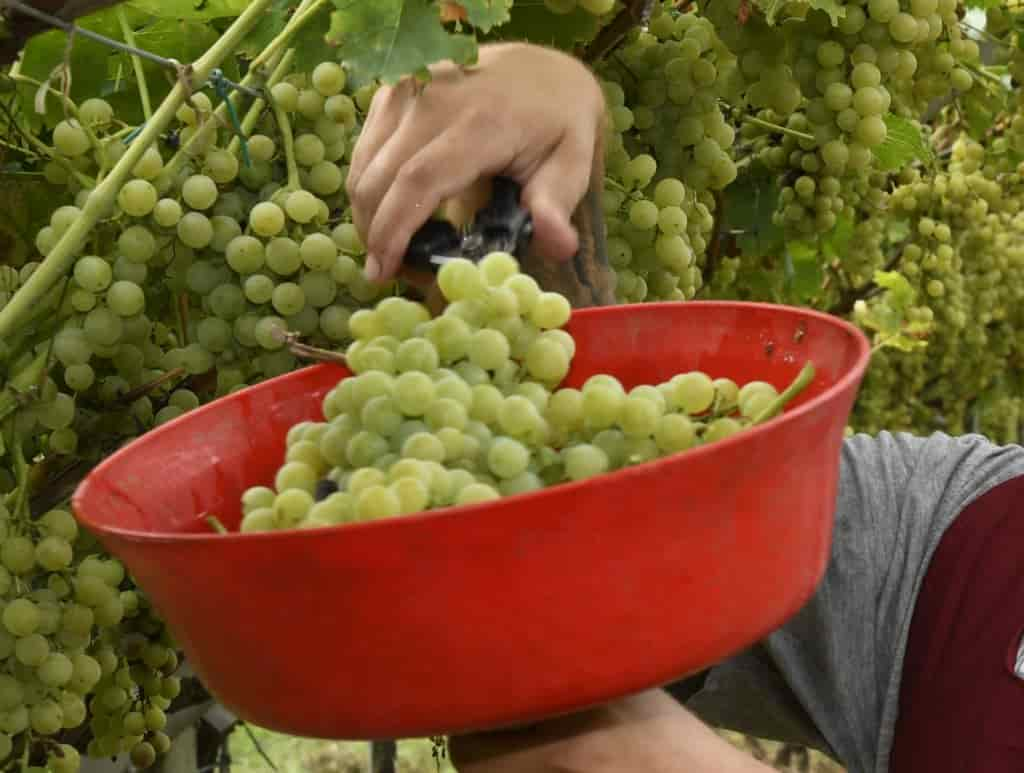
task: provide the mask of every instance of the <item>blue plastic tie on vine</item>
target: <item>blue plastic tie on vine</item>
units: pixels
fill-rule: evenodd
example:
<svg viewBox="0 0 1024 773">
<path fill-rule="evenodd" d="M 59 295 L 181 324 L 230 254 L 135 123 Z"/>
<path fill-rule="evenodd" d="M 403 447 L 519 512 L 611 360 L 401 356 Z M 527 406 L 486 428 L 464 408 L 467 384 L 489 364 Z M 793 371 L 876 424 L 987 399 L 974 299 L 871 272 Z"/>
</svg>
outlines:
<svg viewBox="0 0 1024 773">
<path fill-rule="evenodd" d="M 243 162 L 246 167 L 252 167 L 246 139 L 236 112 L 232 103 L 229 98 L 229 86 L 249 94 L 255 93 L 251 90 L 240 86 L 227 79 L 219 68 L 215 68 L 210 74 L 210 83 L 219 97 L 224 102 L 236 134 L 239 139 Z"/>
</svg>

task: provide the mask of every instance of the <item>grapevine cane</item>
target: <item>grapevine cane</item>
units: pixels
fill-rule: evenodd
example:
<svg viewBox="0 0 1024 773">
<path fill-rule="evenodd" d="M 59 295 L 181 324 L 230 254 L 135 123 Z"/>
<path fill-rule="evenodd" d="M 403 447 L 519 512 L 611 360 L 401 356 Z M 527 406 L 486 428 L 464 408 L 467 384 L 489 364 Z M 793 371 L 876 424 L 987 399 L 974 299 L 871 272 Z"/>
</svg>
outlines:
<svg viewBox="0 0 1024 773">
<path fill-rule="evenodd" d="M 6 338 L 14 331 L 39 300 L 70 268 L 82 243 L 100 218 L 106 215 L 116 195 L 145 151 L 165 130 L 186 98 L 186 87 L 178 81 L 143 130 L 104 180 L 91 192 L 79 218 L 69 228 L 11 301 L 0 312 L 0 339 Z M 193 66 L 193 84 L 205 83 L 214 69 L 231 54 L 262 17 L 273 0 L 253 0 L 223 35 Z"/>
</svg>

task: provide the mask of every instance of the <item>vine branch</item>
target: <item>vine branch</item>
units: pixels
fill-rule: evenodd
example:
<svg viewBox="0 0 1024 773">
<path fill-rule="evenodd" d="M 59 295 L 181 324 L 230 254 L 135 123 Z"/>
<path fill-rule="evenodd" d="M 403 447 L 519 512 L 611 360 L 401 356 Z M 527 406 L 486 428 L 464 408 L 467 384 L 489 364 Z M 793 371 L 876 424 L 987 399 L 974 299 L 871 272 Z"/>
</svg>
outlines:
<svg viewBox="0 0 1024 773">
<path fill-rule="evenodd" d="M 585 47 L 582 53 L 582 59 L 587 62 L 595 62 L 602 59 L 619 46 L 632 29 L 647 22 L 653 10 L 655 0 L 627 0 L 625 7 L 600 32 L 595 39 Z"/>
<path fill-rule="evenodd" d="M 857 287 L 850 287 L 841 292 L 839 299 L 833 307 L 828 310 L 829 315 L 843 316 L 852 312 L 857 301 L 862 300 L 867 300 L 881 293 L 884 290 L 871 280 Z M 902 251 L 898 251 L 887 260 L 881 270 L 886 272 L 896 269 L 902 256 Z"/>
</svg>

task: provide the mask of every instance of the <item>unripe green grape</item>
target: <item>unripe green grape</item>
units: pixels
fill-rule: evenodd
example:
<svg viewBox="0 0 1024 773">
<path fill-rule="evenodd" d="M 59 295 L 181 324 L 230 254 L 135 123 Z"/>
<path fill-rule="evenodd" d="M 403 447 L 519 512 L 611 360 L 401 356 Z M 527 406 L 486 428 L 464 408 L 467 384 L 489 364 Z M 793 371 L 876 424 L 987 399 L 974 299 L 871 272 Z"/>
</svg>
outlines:
<svg viewBox="0 0 1024 773">
<path fill-rule="evenodd" d="M 294 221 L 301 224 L 309 223 L 315 218 L 319 210 L 319 200 L 310 192 L 303 190 L 299 190 L 290 193 L 285 200 L 284 208 L 289 217 Z"/>
<path fill-rule="evenodd" d="M 117 244 L 122 256 L 135 263 L 145 263 L 153 257 L 156 251 L 156 239 L 146 226 L 136 225 L 124 229 L 119 236 Z"/>
<path fill-rule="evenodd" d="M 237 176 L 239 169 L 239 161 L 234 154 L 226 150 L 214 149 L 207 153 L 204 162 L 204 170 L 215 183 L 224 184 L 232 182 Z"/>
<path fill-rule="evenodd" d="M 206 210 L 213 206 L 218 196 L 218 191 L 215 181 L 208 176 L 199 174 L 190 176 L 182 185 L 181 194 L 185 203 L 194 210 Z"/>
<path fill-rule="evenodd" d="M 88 136 L 76 119 L 68 119 L 60 122 L 55 126 L 53 133 L 53 142 L 58 152 L 62 155 L 70 157 L 80 157 L 90 149 L 91 144 Z"/>
<path fill-rule="evenodd" d="M 206 216 L 199 212 L 187 212 L 178 222 L 176 228 L 177 237 L 187 246 L 196 249 L 200 249 L 209 245 L 213 238 L 214 232 L 212 224 Z"/>
<path fill-rule="evenodd" d="M 157 192 L 155 188 L 150 182 L 140 179 L 134 179 L 124 184 L 118 194 L 118 203 L 124 212 L 134 217 L 143 217 L 152 211 L 157 201 Z"/>
<path fill-rule="evenodd" d="M 297 109 L 299 93 L 295 86 L 286 82 L 280 82 L 271 87 L 271 98 L 286 112 L 293 112 Z"/>
<path fill-rule="evenodd" d="M 164 198 L 157 201 L 153 208 L 152 215 L 153 219 L 159 226 L 167 228 L 175 227 L 181 219 L 183 211 L 181 206 L 176 200 L 168 198 Z"/>
<path fill-rule="evenodd" d="M 296 108 L 297 112 L 310 121 L 314 121 L 323 114 L 325 102 L 325 97 L 313 89 L 304 89 L 299 92 Z"/>
<path fill-rule="evenodd" d="M 281 232 L 285 224 L 285 214 L 277 204 L 270 202 L 260 202 L 254 206 L 250 212 L 249 221 L 254 232 L 260 236 L 268 237 L 273 236 Z"/>
</svg>

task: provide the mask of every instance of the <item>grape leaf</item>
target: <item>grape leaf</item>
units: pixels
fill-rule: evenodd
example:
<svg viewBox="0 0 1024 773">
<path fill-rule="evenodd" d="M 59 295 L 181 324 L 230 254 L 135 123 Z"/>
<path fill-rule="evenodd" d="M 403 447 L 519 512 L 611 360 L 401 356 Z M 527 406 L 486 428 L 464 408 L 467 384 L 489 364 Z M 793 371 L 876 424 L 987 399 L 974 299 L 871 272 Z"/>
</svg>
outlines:
<svg viewBox="0 0 1024 773">
<path fill-rule="evenodd" d="M 777 206 L 779 191 L 777 177 L 761 164 L 753 164 L 749 169 L 729 186 L 724 206 L 724 228 L 737 235 L 737 244 L 745 255 L 759 256 L 771 253 L 782 245 L 782 230 L 772 222 L 772 216 Z"/>
<path fill-rule="evenodd" d="M 218 38 L 218 33 L 210 24 L 199 20 L 179 20 L 171 18 L 151 20 L 135 30 L 136 45 L 158 55 L 183 61 L 193 61 L 202 55 Z M 128 55 L 123 53 L 115 53 L 108 61 L 108 76 L 98 95 L 103 97 L 113 106 L 118 117 L 128 123 L 141 123 L 143 117 L 133 66 Z M 152 104 L 157 106 L 170 90 L 172 84 L 165 69 L 147 60 L 143 60 L 143 69 Z M 231 59 L 224 63 L 224 72 L 230 78 L 236 78 L 238 73 L 232 71 L 234 63 Z"/>
<path fill-rule="evenodd" d="M 816 296 L 821 289 L 823 277 L 822 262 L 818 249 L 813 243 L 794 239 L 786 244 L 784 260 L 784 288 L 794 301 L 801 303 L 806 303 Z"/>
<path fill-rule="evenodd" d="M 841 0 L 753 0 L 753 4 L 763 11 L 767 23 L 773 26 L 776 22 L 780 13 L 784 10 L 793 13 L 801 8 L 805 10 L 822 10 L 829 16 L 833 26 L 838 25 L 840 19 L 844 18 L 846 12 Z"/>
<path fill-rule="evenodd" d="M 109 76 L 111 59 L 116 56 L 116 52 L 103 44 L 81 36 L 76 36 L 67 59 L 71 76 L 70 98 L 77 103 L 101 93 Z M 47 81 L 56 67 L 64 62 L 67 51 L 67 34 L 59 30 L 50 30 L 31 39 L 24 49 L 21 72 L 40 81 Z M 114 9 L 107 9 L 76 20 L 79 26 L 117 40 L 122 40 L 119 23 Z M 40 120 L 33 105 L 36 88 L 22 85 L 18 88 L 23 114 L 34 116 L 33 121 Z M 59 99 L 48 98 L 45 122 L 49 127 L 65 117 Z"/>
<path fill-rule="evenodd" d="M 328 39 L 327 32 L 331 24 L 331 9 L 327 6 L 323 6 L 299 28 L 292 39 L 291 44 L 295 51 L 294 64 L 298 70 L 311 70 L 318 64 L 324 61 L 332 61 L 338 58 L 337 46 L 331 43 Z"/>
<path fill-rule="evenodd" d="M 149 14 L 159 19 L 210 20 L 211 19 L 238 16 L 249 4 L 248 0 L 130 0 L 127 6 Z"/>
<path fill-rule="evenodd" d="M 884 118 L 887 129 L 886 141 L 872 149 L 879 169 L 887 171 L 895 170 L 915 159 L 930 163 L 934 161 L 934 155 L 931 148 L 925 143 L 919 124 L 892 114 L 887 114 Z"/>
<path fill-rule="evenodd" d="M 913 305 L 917 293 L 907 279 L 899 271 L 884 271 L 876 270 L 873 279 L 876 284 L 886 290 L 890 306 L 900 312 L 907 310 Z"/>
<path fill-rule="evenodd" d="M 573 50 L 578 44 L 588 42 L 596 35 L 600 28 L 599 18 L 577 6 L 573 11 L 567 14 L 554 14 L 541 3 L 515 4 L 512 8 L 510 21 L 498 30 L 496 37 L 509 40 L 519 40 L 566 50 Z"/>
<path fill-rule="evenodd" d="M 965 7 L 969 9 L 978 9 L 985 10 L 997 8 L 1001 6 L 1005 0 L 966 0 Z"/>
<path fill-rule="evenodd" d="M 329 43 L 340 46 L 343 52 L 343 62 L 352 74 L 355 84 L 377 79 L 391 84 L 408 75 L 428 76 L 428 65 L 448 59 L 462 65 L 476 62 L 477 50 L 475 38 L 469 35 L 449 32 L 442 26 L 437 4 L 428 0 L 333 0 L 336 8 L 332 14 L 332 22 L 327 37 Z"/>
<path fill-rule="evenodd" d="M 240 48 L 241 52 L 250 57 L 254 57 L 267 47 L 287 23 L 289 15 L 297 4 L 297 0 L 274 0 L 252 31 L 247 35 Z"/>
<path fill-rule="evenodd" d="M 823 252 L 827 258 L 841 257 L 845 254 L 854 233 L 854 224 L 852 219 L 844 215 L 838 215 L 836 224 L 831 231 L 824 235 L 822 242 Z"/>
<path fill-rule="evenodd" d="M 507 23 L 510 19 L 510 9 L 514 0 L 459 0 L 459 4 L 464 8 L 467 14 L 466 21 L 475 28 L 484 33 L 489 32 L 493 29 Z"/>
</svg>

